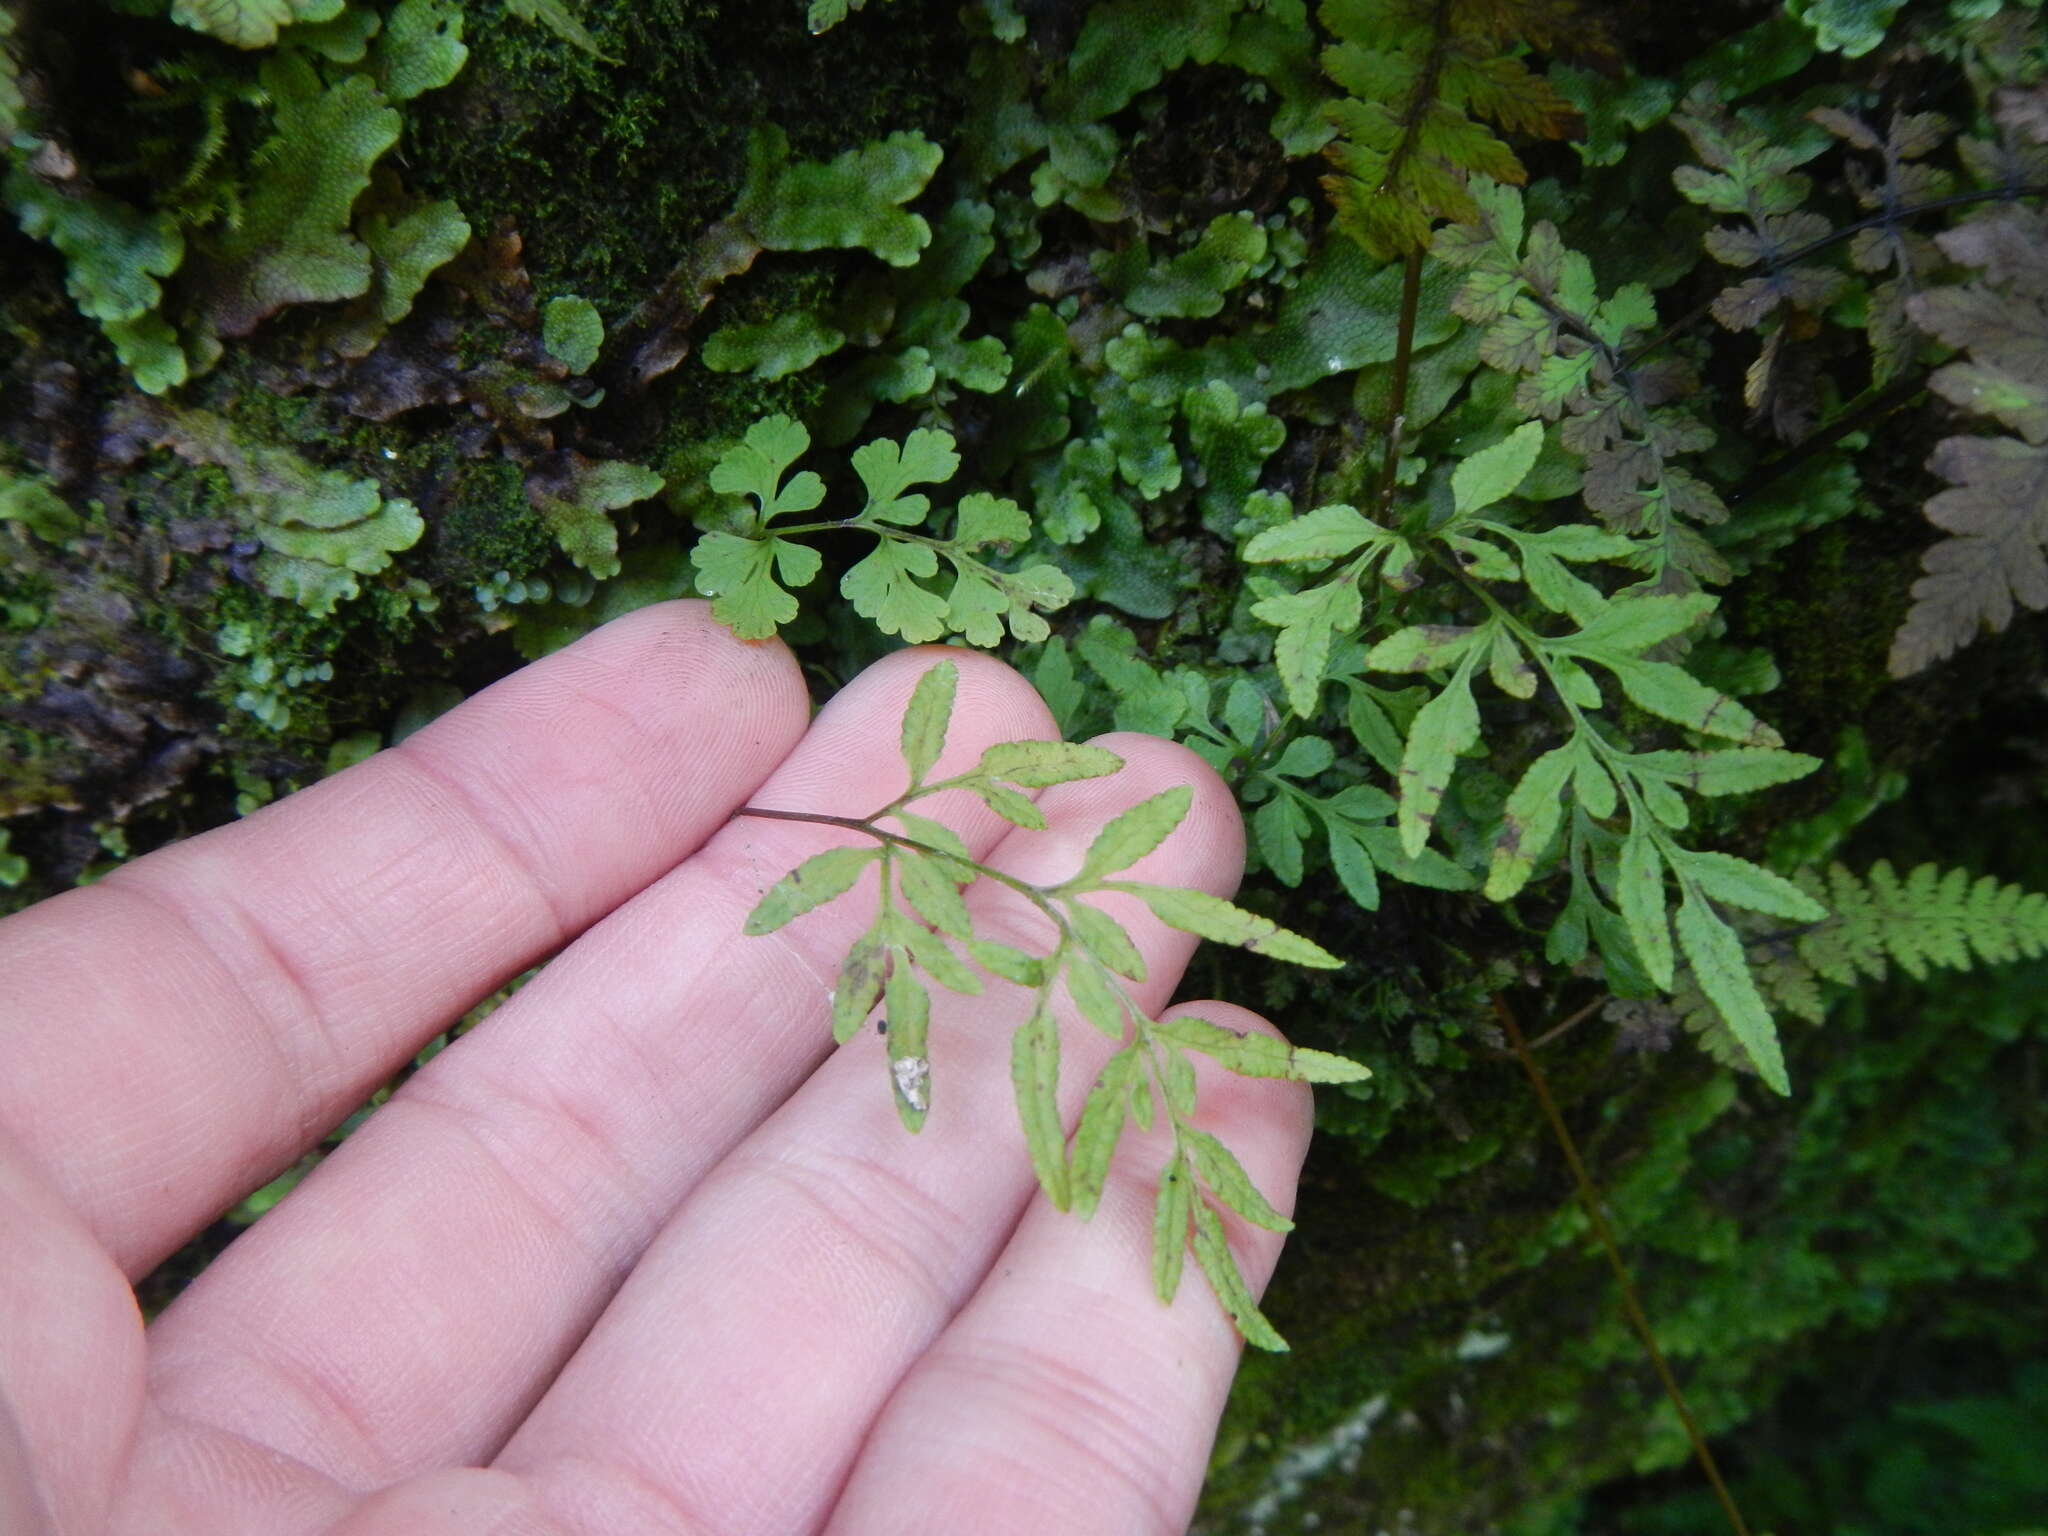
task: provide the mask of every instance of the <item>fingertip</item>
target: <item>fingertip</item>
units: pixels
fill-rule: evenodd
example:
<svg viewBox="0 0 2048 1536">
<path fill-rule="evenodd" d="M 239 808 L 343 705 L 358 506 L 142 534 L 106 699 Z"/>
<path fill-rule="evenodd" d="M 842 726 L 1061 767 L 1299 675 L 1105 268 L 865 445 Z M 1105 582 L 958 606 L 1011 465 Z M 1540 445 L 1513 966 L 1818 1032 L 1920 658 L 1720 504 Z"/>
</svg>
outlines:
<svg viewBox="0 0 2048 1536">
<path fill-rule="evenodd" d="M 490 686 L 401 742 L 407 754 L 484 767 L 503 754 L 504 737 L 555 734 L 572 755 L 591 744 L 593 727 L 601 726 L 620 754 L 610 771 L 671 780 L 682 763 L 729 757 L 740 775 L 757 782 L 799 741 L 809 721 L 809 701 L 801 671 L 790 649 L 776 640 L 742 641 L 711 615 L 710 605 L 699 598 L 654 603 L 608 622 Z"/>
<path fill-rule="evenodd" d="M 564 649 L 567 656 L 584 651 L 608 673 L 623 673 L 645 691 L 650 709 L 677 701 L 688 703 L 692 726 L 703 726 L 703 701 L 711 692 L 729 699 L 747 722 L 792 746 L 808 723 L 811 703 L 802 670 L 791 649 L 778 638 L 744 640 L 713 616 L 710 603 L 702 599 L 680 599 L 652 604 L 608 622 Z"/>
</svg>

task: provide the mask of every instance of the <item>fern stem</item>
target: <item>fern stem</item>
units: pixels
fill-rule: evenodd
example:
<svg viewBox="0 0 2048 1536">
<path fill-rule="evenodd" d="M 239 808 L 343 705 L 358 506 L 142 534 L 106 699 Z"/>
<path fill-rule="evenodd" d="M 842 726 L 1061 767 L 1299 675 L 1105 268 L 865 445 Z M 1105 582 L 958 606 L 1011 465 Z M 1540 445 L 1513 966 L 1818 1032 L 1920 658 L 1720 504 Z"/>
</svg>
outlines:
<svg viewBox="0 0 2048 1536">
<path fill-rule="evenodd" d="M 1551 1130 L 1568 1163 L 1588 1218 L 1618 1283 L 1623 1309 L 1686 1433 L 1693 1451 L 1735 1535 L 1749 1536 L 1749 1530 L 1666 1360 L 1658 1345 L 1604 1212 L 1604 1206 L 1541 1070 L 1524 1039 L 1514 1014 L 1503 998 L 1495 994 L 1492 1004 L 1536 1095 Z"/>
<path fill-rule="evenodd" d="M 1399 138 L 1387 158 L 1375 195 L 1393 196 L 1407 161 L 1419 148 L 1425 117 L 1440 98 L 1439 79 L 1447 64 L 1452 32 L 1452 0 L 1435 0 L 1429 20 L 1430 44 L 1401 117 Z M 1395 395 L 1397 415 L 1402 393 L 1397 389 Z M 1411 252 L 1411 259 L 1419 262 L 1420 251 Z"/>
<path fill-rule="evenodd" d="M 1391 511 L 1397 480 L 1400 450 L 1403 436 L 1415 329 L 1419 309 L 1422 251 L 1413 249 L 1404 258 L 1402 295 L 1391 384 L 1384 456 L 1374 501 L 1383 522 Z"/>
<path fill-rule="evenodd" d="M 1988 201 L 2015 201 L 2021 198 L 2048 195 L 2048 182 L 1955 194 L 1899 209 L 1882 211 L 1844 226 L 1771 261 L 1768 269 L 1777 273 L 1867 229 L 1947 209 Z M 1632 368 L 1708 316 L 1719 297 L 1718 293 L 1668 325 L 1666 329 L 1628 354 L 1622 361 L 1622 367 Z"/>
<path fill-rule="evenodd" d="M 1723 498 L 1731 509 L 1773 484 L 1838 443 L 1843 437 L 1873 424 L 1910 403 L 1927 390 L 1927 375 L 1924 371 L 1855 406 L 1833 422 L 1792 446 L 1788 451 L 1762 465 Z"/>
<path fill-rule="evenodd" d="M 883 843 L 957 863 L 957 856 L 915 839 L 883 829 L 866 820 L 823 813 L 786 811 L 744 806 L 733 812 L 734 816 L 825 825 L 865 834 Z M 1017 891 L 1053 921 L 1063 940 L 1069 934 L 1069 926 L 1053 904 L 1038 887 L 974 860 L 971 866 L 982 876 Z"/>
<path fill-rule="evenodd" d="M 1528 1047 L 1531 1052 L 1540 1050 L 1569 1032 L 1599 1009 L 1604 1002 L 1604 998 L 1597 998 L 1592 1002 L 1588 1003 L 1537 1037 Z"/>
</svg>

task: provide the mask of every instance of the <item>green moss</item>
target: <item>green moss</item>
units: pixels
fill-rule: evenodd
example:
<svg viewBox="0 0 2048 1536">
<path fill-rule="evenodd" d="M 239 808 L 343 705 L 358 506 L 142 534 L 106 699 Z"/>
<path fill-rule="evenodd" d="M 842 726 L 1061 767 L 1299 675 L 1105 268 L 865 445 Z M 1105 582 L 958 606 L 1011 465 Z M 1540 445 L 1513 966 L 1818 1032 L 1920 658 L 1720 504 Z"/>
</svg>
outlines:
<svg viewBox="0 0 2048 1536">
<path fill-rule="evenodd" d="M 526 497 L 523 470 L 509 460 L 494 458 L 445 464 L 438 501 L 429 509 L 428 552 L 430 576 L 436 586 L 474 586 L 502 570 L 518 577 L 540 569 L 560 556 L 553 535 Z"/>
<path fill-rule="evenodd" d="M 77 765 L 69 744 L 48 733 L 0 721 L 0 760 L 8 765 L 4 779 L 0 779 L 0 821 L 52 806 L 67 806 L 74 798 L 74 793 L 61 775 Z M 20 679 L 8 678 L 11 687 L 18 686 Z"/>
<path fill-rule="evenodd" d="M 2014 1342 L 2009 1281 L 2036 1263 L 2048 1168 L 2025 1154 L 2032 1114 L 2025 1062 L 2038 1040 L 2039 967 L 1890 992 L 1789 1040 L 1802 1095 L 1791 1103 L 1763 1096 L 1687 1056 L 1615 1056 L 1597 1020 L 1541 1056 L 1607 1204 L 1660 1341 L 1709 1434 L 1743 1424 L 1796 1377 L 1818 1384 L 1837 1408 L 1841 1379 L 1871 1379 L 1874 1336 L 1907 1342 L 1928 1330 Z M 1356 1148 L 1326 1137 L 1314 1148 L 1296 1215 L 1302 1231 L 1268 1294 L 1268 1311 L 1297 1346 L 1293 1357 L 1247 1359 L 1220 1437 L 1199 1532 L 1378 1531 L 1394 1509 L 1418 1532 L 1495 1530 L 1546 1535 L 1617 1527 L 1609 1515 L 1586 1520 L 1579 1490 L 1607 1478 L 1678 1469 L 1644 1491 L 1680 1489 L 1700 1507 L 1685 1441 L 1622 1320 L 1611 1278 L 1590 1248 L 1562 1161 L 1544 1138 L 1515 1064 L 1500 1060 L 1439 1081 L 1436 1103 L 1410 1103 L 1370 1161 L 1375 1165 L 1477 1125 L 1499 1130 L 1504 1153 L 1445 1183 L 1422 1209 L 1365 1193 Z M 2001 850 L 1982 867 L 2036 867 L 2042 835 L 2029 814 L 1987 818 L 1942 816 L 1935 835 Z M 1872 824 L 1911 845 L 1929 828 L 1926 814 L 1908 806 Z M 1990 1287 L 1980 1312 L 1952 1307 L 1955 1286 Z M 1748 1494 L 1770 1509 L 1768 1485 Z"/>
<path fill-rule="evenodd" d="M 798 5 L 741 10 L 692 0 L 592 0 L 582 15 L 605 53 L 632 61 L 630 69 L 615 69 L 494 8 L 469 18 L 470 64 L 451 89 L 426 98 L 409 123 L 407 149 L 420 191 L 454 198 L 479 230 L 510 219 L 525 238 L 528 263 L 543 291 L 582 293 L 607 316 L 629 314 L 708 225 L 730 208 L 743 182 L 747 137 L 757 123 L 771 120 L 788 130 L 798 157 L 830 157 L 892 131 L 919 129 L 943 139 L 958 111 L 945 92 L 962 75 L 961 35 L 946 15 L 912 9 L 893 12 L 886 28 L 843 28 L 827 41 L 808 34 Z M 815 90 L 818 72 L 829 60 L 832 89 Z"/>
<path fill-rule="evenodd" d="M 218 662 L 204 692 L 225 715 L 224 727 L 232 736 L 264 736 L 280 744 L 296 744 L 308 758 L 333 735 L 329 719 L 336 704 L 346 708 L 346 690 L 338 698 L 316 685 L 335 681 L 333 658 L 347 637 L 347 626 L 315 618 L 297 605 L 239 584 L 223 588 L 213 614 L 214 628 L 202 643 Z"/>
</svg>

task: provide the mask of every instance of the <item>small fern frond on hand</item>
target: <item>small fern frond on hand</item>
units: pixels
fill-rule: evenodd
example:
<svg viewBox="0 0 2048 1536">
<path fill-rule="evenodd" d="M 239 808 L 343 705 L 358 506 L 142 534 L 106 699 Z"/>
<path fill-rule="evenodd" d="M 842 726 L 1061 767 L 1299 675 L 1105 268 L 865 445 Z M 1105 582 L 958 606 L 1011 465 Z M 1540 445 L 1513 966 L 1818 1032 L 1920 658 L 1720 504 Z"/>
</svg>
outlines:
<svg viewBox="0 0 2048 1536">
<path fill-rule="evenodd" d="M 988 977 L 1031 992 L 1028 1016 L 1013 1038 L 1012 1076 L 1025 1139 L 1039 1184 L 1057 1208 L 1092 1215 L 1127 1119 L 1148 1130 L 1160 1109 L 1174 1137 L 1156 1203 L 1154 1281 L 1162 1301 L 1172 1301 L 1189 1250 L 1247 1341 L 1272 1350 L 1286 1347 L 1256 1306 L 1225 1240 L 1219 1208 L 1274 1231 L 1290 1228 L 1223 1144 L 1194 1125 L 1196 1081 L 1190 1051 L 1242 1075 L 1310 1082 L 1358 1081 L 1368 1070 L 1343 1058 L 1188 1017 L 1160 1021 L 1138 1004 L 1128 985 L 1146 978 L 1144 957 L 1124 925 L 1089 897 L 1134 897 L 1169 927 L 1301 965 L 1333 969 L 1342 963 L 1308 939 L 1214 895 L 1121 878 L 1177 829 L 1193 799 L 1187 787 L 1171 788 L 1126 810 L 1103 826 L 1069 879 L 1034 885 L 977 861 L 951 829 L 908 808 L 942 791 L 967 791 L 1017 828 L 1043 831 L 1047 822 L 1026 791 L 1114 774 L 1123 761 L 1101 747 L 1026 740 L 994 745 L 967 772 L 931 779 L 947 737 L 958 669 L 943 662 L 921 677 L 905 714 L 901 746 L 909 781 L 904 793 L 864 819 L 745 811 L 827 823 L 865 834 L 874 846 L 835 848 L 806 860 L 767 891 L 745 924 L 748 935 L 767 934 L 855 888 L 872 869 L 878 874 L 876 916 L 842 962 L 831 1004 L 835 1040 L 849 1043 L 878 1008 L 893 1100 L 906 1129 L 918 1131 L 931 1110 L 931 984 L 963 996 L 981 995 Z M 1095 1078 L 1070 1144 L 1058 1104 L 1062 1015 L 1081 1016 L 1118 1047 Z M 981 937 L 964 892 L 981 879 L 1000 884 L 1027 900 L 1052 929 L 1044 953 Z"/>
</svg>

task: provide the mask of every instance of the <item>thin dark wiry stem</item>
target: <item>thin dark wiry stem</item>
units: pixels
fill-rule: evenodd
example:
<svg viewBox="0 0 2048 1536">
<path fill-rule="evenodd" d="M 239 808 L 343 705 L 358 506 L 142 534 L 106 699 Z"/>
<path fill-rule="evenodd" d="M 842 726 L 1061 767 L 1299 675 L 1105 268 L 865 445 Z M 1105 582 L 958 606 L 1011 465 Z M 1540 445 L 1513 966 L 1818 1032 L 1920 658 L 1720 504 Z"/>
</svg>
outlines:
<svg viewBox="0 0 2048 1536">
<path fill-rule="evenodd" d="M 2019 186 L 1961 193 L 1898 209 L 1883 211 L 1838 229 L 1769 262 L 1769 271 L 1781 271 L 1862 231 L 1929 213 L 1985 201 L 2014 201 L 2020 198 L 2048 195 L 2048 184 L 2030 184 Z M 1718 299 L 1718 294 L 1677 319 L 1656 336 L 1630 352 L 1623 361 L 1623 367 L 1632 368 L 1706 317 Z"/>
<path fill-rule="evenodd" d="M 881 842 L 956 863 L 959 856 L 915 839 L 885 830 L 866 820 L 823 813 L 789 811 L 743 806 L 732 814 L 754 818 L 826 825 L 864 834 Z M 1039 888 L 975 860 L 971 865 L 978 874 L 1017 891 L 1054 921 L 1063 936 L 1069 926 Z"/>
<path fill-rule="evenodd" d="M 1749 1529 L 1724 1480 L 1671 1369 L 1658 1345 L 1604 1212 L 1603 1204 L 1542 1072 L 1523 1037 L 1516 1018 L 1504 999 L 1496 995 L 1492 1003 L 1575 1179 L 1579 1195 L 1593 1229 L 1618 1282 L 1624 1312 L 1645 1351 L 1685 1431 L 1695 1455 L 1736 1536 L 1749 1536 Z"/>
<path fill-rule="evenodd" d="M 828 825 L 863 833 L 881 840 L 924 851 L 937 852 L 907 837 L 885 831 L 862 819 L 824 813 L 787 811 L 747 806 L 743 806 L 732 814 L 756 818 Z"/>
<path fill-rule="evenodd" d="M 1414 345 L 1414 336 L 1419 306 L 1422 254 L 1421 250 L 1410 251 L 1404 260 L 1402 297 L 1391 385 L 1384 456 L 1374 503 L 1383 522 L 1390 512 L 1397 483 L 1400 448 L 1404 432 L 1408 388 Z"/>
<path fill-rule="evenodd" d="M 1731 509 L 1826 451 L 1850 433 L 1871 425 L 1911 402 L 1927 390 L 1927 376 L 1923 373 L 1895 385 L 1868 400 L 1757 469 L 1723 499 Z"/>
<path fill-rule="evenodd" d="M 1592 1002 L 1588 1003 L 1546 1031 L 1528 1045 L 1532 1052 L 1541 1049 L 1563 1036 L 1599 1009 L 1604 1002 L 1605 998 L 1597 998 Z"/>
</svg>

